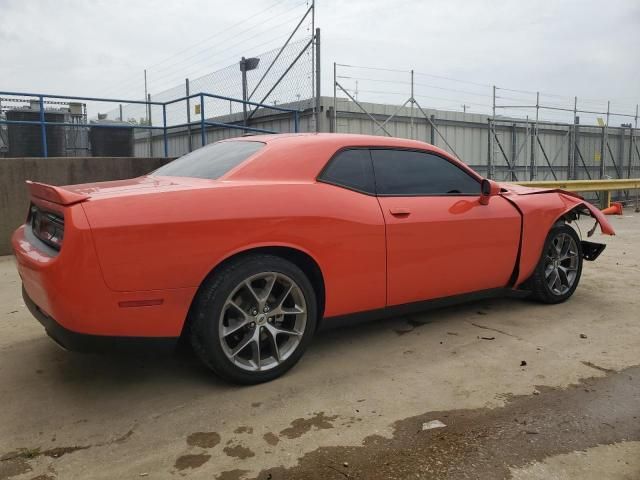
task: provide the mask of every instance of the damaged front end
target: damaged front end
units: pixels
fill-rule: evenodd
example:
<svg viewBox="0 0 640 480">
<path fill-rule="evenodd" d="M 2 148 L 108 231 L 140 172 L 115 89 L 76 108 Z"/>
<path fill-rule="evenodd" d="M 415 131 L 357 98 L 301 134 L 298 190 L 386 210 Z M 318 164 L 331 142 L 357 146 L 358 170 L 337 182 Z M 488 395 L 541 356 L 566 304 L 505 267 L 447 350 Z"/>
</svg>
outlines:
<svg viewBox="0 0 640 480">
<path fill-rule="evenodd" d="M 592 217 L 595 221 L 593 226 L 587 233 L 588 238 L 592 237 L 599 224 L 602 233 L 608 235 L 615 235 L 615 231 L 603 213 L 598 209 L 585 201 L 581 197 L 570 192 L 558 191 L 562 196 L 572 202 L 577 200 L 578 204 L 561 217 L 568 223 L 577 221 L 581 215 L 586 215 Z M 588 261 L 595 261 L 606 248 L 605 244 L 581 240 L 583 258 Z"/>
</svg>

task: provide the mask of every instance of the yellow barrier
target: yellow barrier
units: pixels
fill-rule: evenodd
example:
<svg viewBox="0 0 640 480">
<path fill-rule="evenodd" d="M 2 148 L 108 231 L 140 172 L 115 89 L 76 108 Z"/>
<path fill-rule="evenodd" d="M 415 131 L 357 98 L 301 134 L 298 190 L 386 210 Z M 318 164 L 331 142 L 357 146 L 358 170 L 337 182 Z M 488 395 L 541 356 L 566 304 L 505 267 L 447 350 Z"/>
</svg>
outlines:
<svg viewBox="0 0 640 480">
<path fill-rule="evenodd" d="M 565 180 L 543 181 L 534 181 L 512 182 L 519 185 L 543 188 L 558 188 L 574 192 L 601 192 L 600 197 L 601 208 L 609 208 L 612 191 L 629 190 L 636 190 L 636 211 L 638 208 L 638 192 L 640 189 L 640 178 L 632 179 L 609 179 L 587 180 Z"/>
</svg>

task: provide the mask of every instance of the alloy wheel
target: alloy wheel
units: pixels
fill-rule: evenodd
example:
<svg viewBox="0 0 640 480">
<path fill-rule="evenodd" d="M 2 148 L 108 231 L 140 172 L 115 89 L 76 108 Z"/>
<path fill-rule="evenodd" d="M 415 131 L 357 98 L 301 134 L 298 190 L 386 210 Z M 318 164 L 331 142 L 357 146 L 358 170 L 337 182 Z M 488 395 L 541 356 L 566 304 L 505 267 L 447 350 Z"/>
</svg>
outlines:
<svg viewBox="0 0 640 480">
<path fill-rule="evenodd" d="M 307 305 L 301 289 L 289 276 L 276 272 L 263 272 L 246 279 L 236 286 L 226 300 L 222 310 L 219 325 L 219 337 L 224 353 L 233 364 L 247 371 L 262 371 L 269 370 L 281 364 L 294 352 L 300 343 L 307 323 Z"/>
<path fill-rule="evenodd" d="M 555 295 L 563 295 L 569 291 L 576 281 L 579 262 L 578 249 L 575 239 L 570 235 L 566 233 L 560 233 L 553 238 L 548 247 L 546 254 L 544 276 L 549 290 Z"/>
</svg>

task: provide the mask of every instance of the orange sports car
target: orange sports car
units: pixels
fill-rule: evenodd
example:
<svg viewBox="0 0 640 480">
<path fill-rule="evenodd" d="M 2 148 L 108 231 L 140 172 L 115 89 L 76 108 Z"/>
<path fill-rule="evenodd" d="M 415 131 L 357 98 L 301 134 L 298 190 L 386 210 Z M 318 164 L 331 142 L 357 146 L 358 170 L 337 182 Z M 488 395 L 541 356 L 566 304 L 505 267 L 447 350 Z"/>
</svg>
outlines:
<svg viewBox="0 0 640 480">
<path fill-rule="evenodd" d="M 170 162 L 148 175 L 135 179 L 59 187 L 30 182 L 31 204 L 26 223 L 15 232 L 12 239 L 26 303 L 53 339 L 68 349 L 91 351 L 146 339 L 172 343 L 187 337 L 200 359 L 216 373 L 231 381 L 248 384 L 270 380 L 284 373 L 300 359 L 321 322 L 348 316 L 387 315 L 457 301 L 499 295 L 530 295 L 544 303 L 559 303 L 570 297 L 578 285 L 584 260 L 595 260 L 605 245 L 583 241 L 569 224 L 583 214 L 594 217 L 604 235 L 615 233 L 602 213 L 575 194 L 558 190 L 534 189 L 487 180 L 441 149 L 418 141 L 374 136 L 329 134 L 294 134 L 235 138 L 211 144 Z"/>
</svg>

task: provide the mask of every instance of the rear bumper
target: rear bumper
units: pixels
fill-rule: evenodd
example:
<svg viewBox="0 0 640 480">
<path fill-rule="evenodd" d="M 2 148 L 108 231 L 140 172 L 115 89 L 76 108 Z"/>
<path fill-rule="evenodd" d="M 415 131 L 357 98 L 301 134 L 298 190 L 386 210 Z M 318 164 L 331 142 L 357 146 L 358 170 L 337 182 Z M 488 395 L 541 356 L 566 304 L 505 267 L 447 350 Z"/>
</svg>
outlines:
<svg viewBox="0 0 640 480">
<path fill-rule="evenodd" d="M 74 349 L 76 335 L 112 338 L 130 337 L 134 342 L 141 338 L 175 339 L 180 336 L 196 288 L 186 288 L 121 292 L 110 289 L 105 283 L 96 257 L 89 227 L 82 223 L 83 217 L 67 211 L 65 215 L 65 244 L 59 253 L 47 252 L 28 231 L 29 226 L 22 226 L 13 234 L 12 241 L 18 270 L 26 296 L 36 308 L 31 310 L 53 338 L 67 348 Z"/>
<path fill-rule="evenodd" d="M 178 337 L 127 337 L 105 336 L 84 334 L 69 330 L 60 324 L 36 305 L 23 287 L 22 294 L 25 304 L 31 313 L 43 326 L 48 334 L 54 341 L 67 350 L 88 353 L 112 351 L 146 351 L 151 349 L 155 350 L 170 351 L 176 348 Z"/>
</svg>

